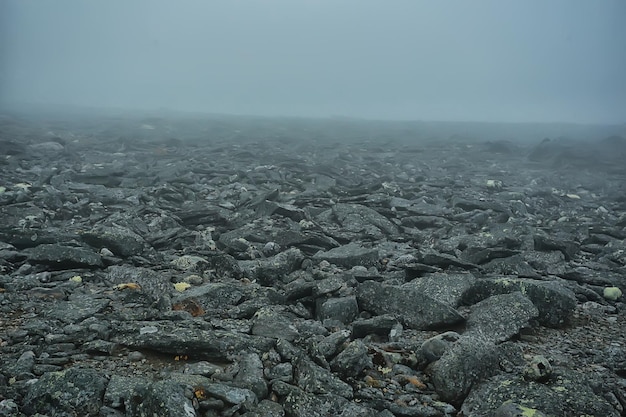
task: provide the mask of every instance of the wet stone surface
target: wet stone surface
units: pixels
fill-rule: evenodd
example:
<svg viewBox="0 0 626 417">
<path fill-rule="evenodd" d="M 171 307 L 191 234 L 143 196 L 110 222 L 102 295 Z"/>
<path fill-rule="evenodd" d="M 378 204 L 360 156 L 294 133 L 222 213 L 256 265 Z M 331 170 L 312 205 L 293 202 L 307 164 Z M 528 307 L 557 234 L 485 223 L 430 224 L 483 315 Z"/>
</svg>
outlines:
<svg viewBox="0 0 626 417">
<path fill-rule="evenodd" d="M 426 124 L 210 117 L 190 117 L 84 116 L 67 122 L 48 117 L 2 115 L 0 123 L 0 416 L 159 416 L 204 417 L 413 416 L 624 415 L 626 408 L 626 188 L 626 139 L 594 137 L 581 141 L 529 139 L 508 142 L 501 138 L 440 135 Z"/>
</svg>

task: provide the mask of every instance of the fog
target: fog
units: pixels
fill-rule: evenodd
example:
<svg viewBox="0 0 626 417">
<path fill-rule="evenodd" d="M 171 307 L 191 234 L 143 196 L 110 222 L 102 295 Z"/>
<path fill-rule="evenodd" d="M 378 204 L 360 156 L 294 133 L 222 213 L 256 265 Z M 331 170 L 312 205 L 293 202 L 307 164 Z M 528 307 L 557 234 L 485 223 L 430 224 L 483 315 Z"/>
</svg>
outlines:
<svg viewBox="0 0 626 417">
<path fill-rule="evenodd" d="M 626 2 L 622 0 L 440 1 L 398 0 L 390 1 L 350 0 L 182 1 L 146 0 L 69 1 L 2 0 L 0 7 L 0 104 L 5 107 L 30 104 L 153 110 L 162 109 L 230 114 L 458 121 L 626 123 Z"/>
</svg>

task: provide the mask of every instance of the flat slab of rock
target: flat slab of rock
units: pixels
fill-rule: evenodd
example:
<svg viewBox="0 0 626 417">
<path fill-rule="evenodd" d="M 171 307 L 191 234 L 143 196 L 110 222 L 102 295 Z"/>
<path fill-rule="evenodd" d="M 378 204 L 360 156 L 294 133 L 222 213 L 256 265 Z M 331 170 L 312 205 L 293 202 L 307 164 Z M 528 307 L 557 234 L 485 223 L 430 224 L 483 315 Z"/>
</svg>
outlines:
<svg viewBox="0 0 626 417">
<path fill-rule="evenodd" d="M 86 268 L 90 268 L 101 267 L 103 264 L 100 255 L 88 249 L 65 246 L 57 244 L 42 244 L 33 248 L 25 249 L 28 259 L 35 263 L 45 264 L 55 269 Z"/>
<path fill-rule="evenodd" d="M 181 322 L 179 327 L 175 322 L 164 321 L 160 322 L 156 321 L 152 322 L 141 322 L 123 323 L 112 331 L 111 340 L 123 345 L 143 349 L 149 349 L 174 355 L 186 355 L 195 359 L 218 360 L 229 360 L 238 353 L 245 350 L 264 352 L 273 347 L 275 340 L 268 337 L 257 336 L 221 330 L 209 330 L 194 328 Z"/>
<path fill-rule="evenodd" d="M 322 252 L 316 253 L 313 257 L 314 260 L 320 261 L 324 260 L 332 264 L 348 268 L 356 266 L 363 266 L 367 267 L 377 264 L 379 257 L 379 253 L 377 249 L 363 247 L 357 244 L 348 244 Z"/>
<path fill-rule="evenodd" d="M 493 295 L 520 292 L 534 303 L 539 312 L 538 319 L 540 323 L 548 327 L 562 327 L 570 321 L 577 303 L 574 293 L 557 282 L 551 281 L 543 281 L 510 277 L 502 277 L 500 278 L 483 278 L 476 281 L 463 295 L 463 303 L 471 305 Z"/>
<path fill-rule="evenodd" d="M 528 324 L 529 320 L 536 318 L 539 313 L 534 304 L 520 292 L 515 292 L 510 294 L 494 295 L 476 304 L 471 307 L 471 312 L 467 320 L 466 335 L 477 334 L 494 342 L 502 342 L 508 340 L 519 332 L 522 328 Z"/>
<path fill-rule="evenodd" d="M 413 289 L 399 286 L 388 285 L 373 281 L 367 281 L 358 285 L 357 292 L 357 300 L 361 308 L 376 314 L 395 314 L 401 322 L 411 328 L 421 330 L 453 325 L 463 322 L 464 318 L 451 306 Z"/>
<path fill-rule="evenodd" d="M 535 409 L 547 415 L 581 415 L 615 417 L 619 415 L 608 403 L 605 399 L 595 394 L 588 384 L 586 376 L 572 371 L 558 370 L 547 383 L 539 383 L 526 381 L 517 374 L 511 375 L 506 374 L 494 376 L 473 389 L 463 404 L 461 410 L 464 416 L 475 417 L 490 415 L 504 403 L 510 401 L 522 404 L 529 409 Z"/>
</svg>

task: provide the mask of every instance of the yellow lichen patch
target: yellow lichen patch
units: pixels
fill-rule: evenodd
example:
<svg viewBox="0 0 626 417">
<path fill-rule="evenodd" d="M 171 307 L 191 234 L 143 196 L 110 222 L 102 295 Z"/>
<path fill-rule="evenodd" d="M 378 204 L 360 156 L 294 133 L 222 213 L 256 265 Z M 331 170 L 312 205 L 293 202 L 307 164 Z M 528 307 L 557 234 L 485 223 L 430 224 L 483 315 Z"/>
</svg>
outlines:
<svg viewBox="0 0 626 417">
<path fill-rule="evenodd" d="M 186 282 L 177 282 L 179 283 L 175 283 L 174 286 L 175 290 L 179 292 L 182 292 L 191 287 L 191 284 L 190 284 Z"/>
<path fill-rule="evenodd" d="M 194 396 L 200 401 L 204 400 L 207 398 L 205 390 L 203 387 L 194 387 Z"/>
<path fill-rule="evenodd" d="M 388 367 L 384 367 L 380 366 L 382 367 L 378 367 L 378 371 L 382 374 L 384 375 L 388 374 L 392 372 L 392 369 Z"/>
<path fill-rule="evenodd" d="M 114 286 L 113 289 L 118 290 L 123 290 L 127 289 L 134 290 L 140 290 L 141 288 L 141 286 L 139 284 L 135 283 L 122 283 Z"/>
<path fill-rule="evenodd" d="M 77 275 L 70 278 L 69 281 L 78 283 L 82 283 L 82 277 L 78 275 Z"/>
</svg>

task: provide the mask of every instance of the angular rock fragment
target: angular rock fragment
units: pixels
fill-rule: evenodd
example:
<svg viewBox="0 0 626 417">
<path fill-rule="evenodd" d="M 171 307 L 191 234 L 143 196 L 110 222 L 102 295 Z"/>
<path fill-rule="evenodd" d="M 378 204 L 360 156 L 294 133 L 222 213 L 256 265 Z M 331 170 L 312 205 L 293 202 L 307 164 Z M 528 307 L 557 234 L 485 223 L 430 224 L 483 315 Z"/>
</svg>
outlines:
<svg viewBox="0 0 626 417">
<path fill-rule="evenodd" d="M 548 383 L 541 383 L 529 382 L 515 374 L 497 375 L 475 386 L 463 404 L 461 409 L 464 415 L 471 417 L 484 416 L 494 412 L 506 402 L 511 401 L 522 404 L 529 409 L 536 409 L 547 415 L 587 415 L 615 417 L 620 415 L 605 399 L 593 392 L 585 376 L 575 371 L 555 370 L 555 375 Z"/>
<path fill-rule="evenodd" d="M 46 373 L 35 383 L 30 386 L 26 395 L 22 411 L 28 415 L 42 414 L 51 415 L 69 415 L 98 416 L 108 380 L 104 375 L 92 369 L 82 369 L 73 367 L 62 371 Z"/>
<path fill-rule="evenodd" d="M 515 292 L 508 294 L 504 294 L 494 295 L 472 306 L 470 314 L 467 320 L 466 331 L 465 335 L 477 334 L 486 339 L 496 343 L 508 340 L 515 335 L 533 319 L 539 315 L 539 312 L 533 303 L 520 292 Z"/>
<path fill-rule="evenodd" d="M 357 244 L 350 244 L 331 249 L 325 252 L 319 252 L 314 255 L 312 259 L 319 261 L 326 261 L 332 264 L 348 268 L 355 266 L 364 266 L 366 267 L 375 265 L 379 259 L 379 255 L 378 250 L 365 248 Z"/>
<path fill-rule="evenodd" d="M 532 301 L 539 311 L 538 320 L 541 324 L 550 327 L 560 327 L 565 325 L 570 321 L 577 303 L 575 296 L 572 291 L 556 282 L 503 277 L 505 278 L 483 278 L 476 281 L 463 297 L 463 303 L 470 305 L 496 294 L 508 294 L 514 292 L 520 292 Z"/>
<path fill-rule="evenodd" d="M 451 306 L 436 300 L 418 291 L 408 288 L 383 284 L 372 281 L 367 281 L 357 286 L 357 297 L 360 308 L 378 314 L 393 314 L 406 326 L 415 329 L 422 330 L 455 325 L 464 321 L 463 317 Z"/>
<path fill-rule="evenodd" d="M 154 321 L 150 322 L 135 322 L 120 324 L 111 330 L 111 341 L 126 346 L 142 349 L 149 349 L 175 356 L 184 355 L 195 359 L 216 360 L 223 360 L 230 361 L 238 353 L 247 350 L 261 352 L 269 350 L 274 344 L 275 340 L 271 338 L 222 330 L 208 330 L 196 328 L 181 323 L 164 321 Z"/>
<path fill-rule="evenodd" d="M 146 246 L 146 243 L 141 236 L 126 228 L 118 227 L 110 227 L 100 226 L 80 233 L 81 238 L 90 245 L 98 249 L 105 248 L 109 249 L 116 255 L 124 257 L 141 254 Z"/>
<path fill-rule="evenodd" d="M 469 393 L 473 386 L 479 382 L 500 372 L 499 363 L 504 360 L 519 362 L 521 358 L 521 349 L 511 349 L 503 345 L 497 345 L 480 337 L 472 336 L 463 336 L 455 342 L 451 349 L 447 350 L 440 359 L 433 363 L 429 370 L 435 389 L 442 399 L 453 404 L 460 404 Z"/>
<path fill-rule="evenodd" d="M 47 265 L 54 269 L 89 268 L 101 267 L 103 264 L 100 255 L 86 249 L 59 245 L 57 244 L 44 244 L 25 250 L 30 261 Z"/>
</svg>

